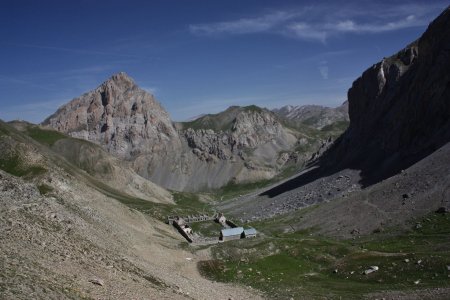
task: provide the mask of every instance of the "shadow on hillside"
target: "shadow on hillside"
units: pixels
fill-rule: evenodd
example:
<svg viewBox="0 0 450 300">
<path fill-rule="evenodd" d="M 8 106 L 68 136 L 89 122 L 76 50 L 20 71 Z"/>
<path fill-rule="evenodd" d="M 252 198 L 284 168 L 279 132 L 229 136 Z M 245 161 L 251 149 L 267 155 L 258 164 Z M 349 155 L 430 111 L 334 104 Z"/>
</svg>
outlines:
<svg viewBox="0 0 450 300">
<path fill-rule="evenodd" d="M 322 178 L 328 177 L 341 171 L 346 169 L 359 170 L 360 179 L 359 182 L 363 188 L 368 187 L 379 182 L 395 175 L 406 169 L 436 151 L 450 141 L 450 137 L 440 139 L 436 139 L 426 147 L 424 146 L 421 151 L 411 154 L 410 151 L 400 151 L 393 153 L 387 153 L 377 148 L 361 147 L 351 149 L 348 143 L 343 142 L 344 134 L 335 143 L 314 165 L 318 167 L 300 175 L 277 186 L 261 193 L 259 196 L 265 196 L 272 198 L 295 189 L 299 188 Z"/>
</svg>

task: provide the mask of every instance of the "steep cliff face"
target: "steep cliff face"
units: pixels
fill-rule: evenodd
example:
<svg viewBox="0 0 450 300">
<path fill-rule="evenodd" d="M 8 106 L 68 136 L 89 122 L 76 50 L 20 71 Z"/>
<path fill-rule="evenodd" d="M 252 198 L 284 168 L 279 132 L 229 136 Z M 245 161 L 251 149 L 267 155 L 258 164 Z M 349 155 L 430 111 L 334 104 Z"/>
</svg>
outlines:
<svg viewBox="0 0 450 300">
<path fill-rule="evenodd" d="M 352 164 L 374 164 L 379 165 L 383 161 L 383 166 L 389 172 L 394 172 L 416 160 L 430 153 L 449 141 L 450 137 L 450 9 L 446 9 L 429 27 L 420 38 L 393 56 L 384 59 L 365 71 L 353 84 L 348 93 L 349 104 L 350 126 L 337 147 L 335 153 L 344 158 L 344 162 Z"/>
</svg>

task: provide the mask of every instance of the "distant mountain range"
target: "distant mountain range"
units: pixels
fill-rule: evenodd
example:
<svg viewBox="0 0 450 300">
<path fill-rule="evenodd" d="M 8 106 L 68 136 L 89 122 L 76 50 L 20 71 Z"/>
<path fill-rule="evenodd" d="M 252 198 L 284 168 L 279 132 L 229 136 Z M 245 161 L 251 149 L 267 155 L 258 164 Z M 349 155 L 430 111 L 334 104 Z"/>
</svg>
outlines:
<svg viewBox="0 0 450 300">
<path fill-rule="evenodd" d="M 312 105 L 296 106 L 290 105 L 284 106 L 278 109 L 273 109 L 272 111 L 281 116 L 289 120 L 294 121 L 313 127 L 317 129 L 322 129 L 326 126 L 330 126 L 338 122 L 343 123 L 349 123 L 348 110 L 348 103 L 347 101 L 337 108 L 333 108 L 316 105 Z"/>
</svg>

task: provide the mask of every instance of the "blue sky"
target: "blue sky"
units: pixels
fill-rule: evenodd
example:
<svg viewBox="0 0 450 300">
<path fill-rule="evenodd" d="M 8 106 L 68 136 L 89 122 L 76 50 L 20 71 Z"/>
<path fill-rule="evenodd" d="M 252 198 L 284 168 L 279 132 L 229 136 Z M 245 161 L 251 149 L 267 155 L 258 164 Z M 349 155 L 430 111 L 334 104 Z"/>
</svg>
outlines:
<svg viewBox="0 0 450 300">
<path fill-rule="evenodd" d="M 449 3 L 445 1 L 364 1 L 266 1 L 262 0 L 192 1 L 185 0 L 145 1 L 41 0 L 37 1 L 1 0 L 0 5 L 0 118 L 4 120 L 22 119 L 37 123 L 52 113 L 62 104 L 96 87 L 117 71 L 125 71 L 142 87 L 152 92 L 175 120 L 184 120 L 200 114 L 218 112 L 232 105 L 257 105 L 272 108 L 288 104 L 316 104 L 336 106 L 346 100 L 346 93 L 351 84 L 364 70 L 384 57 L 393 54 L 420 36 L 429 24 Z"/>
</svg>

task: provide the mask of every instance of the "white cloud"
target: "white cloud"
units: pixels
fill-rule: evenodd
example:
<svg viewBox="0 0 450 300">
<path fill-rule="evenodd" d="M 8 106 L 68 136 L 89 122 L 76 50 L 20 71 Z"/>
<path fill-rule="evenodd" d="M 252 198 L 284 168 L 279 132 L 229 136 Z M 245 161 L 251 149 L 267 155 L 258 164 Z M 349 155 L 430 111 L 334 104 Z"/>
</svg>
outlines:
<svg viewBox="0 0 450 300">
<path fill-rule="evenodd" d="M 244 34 L 266 32 L 272 29 L 281 23 L 285 22 L 295 17 L 298 14 L 280 11 L 253 18 L 245 18 L 229 21 L 206 24 L 189 25 L 189 29 L 192 34 L 199 35 L 205 35 L 207 36 L 225 34 Z"/>
<path fill-rule="evenodd" d="M 292 33 L 295 37 L 302 39 L 309 40 L 314 40 L 319 41 L 323 43 L 325 43 L 328 35 L 326 31 L 325 31 L 320 28 L 314 28 L 314 26 L 306 23 L 301 22 L 303 23 L 295 23 L 291 24 L 286 27 L 288 33 Z"/>
<path fill-rule="evenodd" d="M 365 23 L 359 24 L 351 20 L 340 21 L 334 24 L 330 23 L 325 25 L 326 30 L 331 33 L 335 32 L 336 33 L 340 32 L 345 33 L 377 33 L 402 29 L 407 28 L 422 26 L 428 24 L 425 20 L 417 18 L 415 15 L 409 15 L 401 20 L 384 23 L 377 22 L 371 23 Z"/>
<path fill-rule="evenodd" d="M 345 34 L 373 34 L 427 25 L 439 13 L 448 5 L 443 2 L 406 4 L 393 4 L 365 3 L 363 10 L 359 2 L 338 5 L 334 4 L 312 6 L 290 12 L 278 11 L 268 14 L 215 23 L 190 25 L 189 29 L 192 34 L 205 36 L 230 35 L 238 35 L 260 33 L 273 33 L 294 38 L 325 43 L 329 38 Z"/>
</svg>

